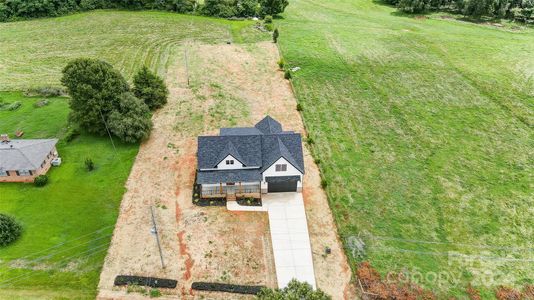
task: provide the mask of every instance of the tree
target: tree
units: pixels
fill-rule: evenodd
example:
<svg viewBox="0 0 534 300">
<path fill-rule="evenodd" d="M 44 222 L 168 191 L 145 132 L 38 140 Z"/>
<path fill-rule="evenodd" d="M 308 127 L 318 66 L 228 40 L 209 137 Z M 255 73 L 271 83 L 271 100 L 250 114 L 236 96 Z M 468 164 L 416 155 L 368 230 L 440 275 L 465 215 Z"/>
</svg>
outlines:
<svg viewBox="0 0 534 300">
<path fill-rule="evenodd" d="M 288 0 L 261 0 L 260 4 L 261 4 L 262 15 L 270 15 L 274 16 L 279 14 L 283 12 L 289 3 Z"/>
<path fill-rule="evenodd" d="M 134 86 L 133 91 L 136 97 L 144 101 L 145 104 L 152 110 L 154 110 L 161 107 L 167 103 L 167 98 L 169 93 L 167 88 L 164 82 L 160 77 L 153 73 L 145 66 L 133 77 Z"/>
<path fill-rule="evenodd" d="M 125 142 L 134 143 L 148 138 L 152 125 L 150 110 L 146 104 L 141 100 L 137 98 L 130 92 L 126 92 L 120 95 L 118 108 L 110 114 L 108 123 L 111 132 Z"/>
<path fill-rule="evenodd" d="M 220 17 L 224 18 L 228 18 L 236 16 L 237 12 L 237 7 L 235 4 L 235 0 L 205 0 L 202 9 L 202 13 L 206 15 Z"/>
<path fill-rule="evenodd" d="M 314 291 L 311 285 L 307 283 L 299 282 L 293 278 L 285 288 L 281 289 L 273 289 L 265 288 L 258 294 L 257 298 L 261 300 L 299 300 L 303 299 L 310 300 L 328 300 L 332 298 L 319 289 Z"/>
<path fill-rule="evenodd" d="M 237 0 L 236 3 L 237 16 L 242 17 L 253 17 L 258 15 L 260 11 L 260 5 L 258 1 L 259 0 Z"/>
<path fill-rule="evenodd" d="M 148 137 L 152 126 L 149 108 L 143 101 L 137 98 L 130 92 L 130 88 L 123 76 L 109 64 L 100 60 L 82 58 L 74 60 L 68 64 L 63 71 L 62 83 L 66 86 L 71 99 L 70 104 L 71 109 L 70 120 L 76 123 L 82 128 L 90 132 L 104 135 L 108 130 L 123 141 L 133 143 Z M 151 85 L 158 81 L 152 78 Z"/>
<path fill-rule="evenodd" d="M 108 63 L 93 59 L 81 58 L 70 61 L 63 71 L 62 84 L 66 86 L 67 91 L 71 98 L 69 105 L 71 109 L 69 119 L 78 124 L 84 129 L 91 133 L 106 134 L 106 129 L 104 121 L 117 108 L 119 101 L 119 95 L 130 90 L 128 84 L 121 74 L 117 71 Z"/>
<path fill-rule="evenodd" d="M 398 9 L 404 11 L 404 12 L 415 13 L 420 13 L 425 11 L 429 9 L 429 0 L 400 0 L 397 5 Z"/>
<path fill-rule="evenodd" d="M 18 239 L 22 233 L 22 226 L 12 217 L 8 215 L 0 213 L 0 247 L 4 247 Z"/>
<path fill-rule="evenodd" d="M 166 9 L 180 13 L 182 13 L 191 12 L 195 10 L 196 4 L 196 0 L 166 0 L 167 4 L 165 8 Z"/>
</svg>

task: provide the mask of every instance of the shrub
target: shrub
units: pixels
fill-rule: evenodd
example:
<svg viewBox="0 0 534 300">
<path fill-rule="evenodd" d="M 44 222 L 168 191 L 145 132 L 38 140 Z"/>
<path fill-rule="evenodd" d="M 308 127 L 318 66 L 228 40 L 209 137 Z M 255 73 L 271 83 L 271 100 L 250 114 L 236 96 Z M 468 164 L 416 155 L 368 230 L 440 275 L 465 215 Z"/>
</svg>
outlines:
<svg viewBox="0 0 534 300">
<path fill-rule="evenodd" d="M 242 285 L 228 284 L 220 283 L 198 282 L 193 282 L 191 288 L 195 290 L 206 291 L 213 291 L 226 292 L 240 294 L 248 294 L 255 295 L 259 293 L 265 286 L 250 286 Z"/>
<path fill-rule="evenodd" d="M 311 285 L 305 282 L 299 282 L 294 279 L 288 283 L 287 287 L 281 289 L 277 289 L 263 288 L 257 296 L 258 299 L 263 300 L 293 299 L 304 299 L 323 300 L 327 300 L 331 299 L 331 297 L 319 289 L 314 290 Z"/>
<path fill-rule="evenodd" d="M 160 291 L 158 290 L 160 289 L 151 289 L 149 293 L 149 295 L 151 298 L 160 297 L 162 295 Z"/>
<path fill-rule="evenodd" d="M 327 187 L 328 186 L 328 182 L 327 180 L 323 178 L 322 180 L 321 178 L 321 186 L 323 189 Z"/>
<path fill-rule="evenodd" d="M 273 30 L 273 24 L 269 23 L 265 24 L 264 25 L 265 30 L 266 30 L 270 32 L 274 31 Z"/>
<path fill-rule="evenodd" d="M 40 175 L 36 177 L 35 177 L 34 181 L 34 185 L 38 187 L 42 187 L 46 185 L 48 182 L 48 176 L 46 175 Z"/>
<path fill-rule="evenodd" d="M 85 165 L 86 170 L 89 171 L 89 172 L 94 170 L 95 166 L 93 160 L 90 158 L 86 158 L 84 163 Z"/>
<path fill-rule="evenodd" d="M 117 275 L 114 281 L 115 286 L 133 285 L 142 286 L 146 286 L 154 288 L 176 288 L 177 282 L 176 280 L 170 279 L 159 278 L 151 277 L 133 276 L 123 275 Z"/>
<path fill-rule="evenodd" d="M 290 70 L 286 70 L 284 73 L 284 78 L 288 80 L 292 78 L 292 76 Z"/>
<path fill-rule="evenodd" d="M 267 24 L 272 23 L 273 21 L 273 17 L 270 15 L 266 15 L 264 18 L 264 22 Z"/>
<path fill-rule="evenodd" d="M 303 111 L 303 107 L 301 103 L 298 103 L 296 107 L 297 111 Z"/>
<path fill-rule="evenodd" d="M 2 102 L 4 101 L 0 100 L 0 112 L 1 110 L 8 111 L 14 111 L 18 109 L 22 106 L 22 103 L 19 101 L 14 102 L 10 103 Z"/>
<path fill-rule="evenodd" d="M 278 65 L 281 70 L 283 70 L 285 65 L 285 62 L 283 58 L 282 58 L 278 61 Z"/>
<path fill-rule="evenodd" d="M 133 91 L 136 97 L 144 101 L 145 104 L 152 110 L 160 108 L 167 103 L 167 99 L 169 92 L 164 82 L 160 77 L 153 73 L 145 66 L 135 75 L 133 80 L 134 86 Z"/>
<path fill-rule="evenodd" d="M 278 28 L 276 28 L 273 33 L 273 42 L 276 43 L 277 43 L 277 41 L 279 37 L 279 33 Z"/>
<path fill-rule="evenodd" d="M 315 142 L 313 138 L 309 136 L 308 136 L 306 140 L 309 145 L 313 145 Z"/>
<path fill-rule="evenodd" d="M 319 165 L 321 163 L 321 159 L 317 158 L 315 159 L 314 160 L 315 164 Z"/>
<path fill-rule="evenodd" d="M 4 247 L 18 239 L 22 233 L 23 228 L 19 222 L 11 216 L 1 213 L 0 214 L 0 247 Z"/>
</svg>

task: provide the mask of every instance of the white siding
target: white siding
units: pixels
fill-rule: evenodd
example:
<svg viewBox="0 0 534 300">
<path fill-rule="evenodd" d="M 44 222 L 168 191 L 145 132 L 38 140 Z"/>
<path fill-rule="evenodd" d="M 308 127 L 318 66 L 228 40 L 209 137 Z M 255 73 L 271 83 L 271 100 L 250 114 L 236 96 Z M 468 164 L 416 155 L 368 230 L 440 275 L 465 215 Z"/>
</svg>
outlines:
<svg viewBox="0 0 534 300">
<path fill-rule="evenodd" d="M 243 165 L 236 159 L 230 155 L 229 155 L 218 164 L 217 168 L 222 170 L 235 169 L 239 169 L 243 168 Z M 226 163 L 227 160 L 233 160 L 234 162 L 234 164 L 228 165 Z"/>
<path fill-rule="evenodd" d="M 264 182 L 266 177 L 281 176 L 300 176 L 300 180 L 302 183 L 302 173 L 282 157 L 279 159 L 266 170 L 263 173 L 263 180 Z M 276 171 L 276 165 L 279 164 L 286 164 L 287 166 L 287 170 L 285 171 Z"/>
</svg>

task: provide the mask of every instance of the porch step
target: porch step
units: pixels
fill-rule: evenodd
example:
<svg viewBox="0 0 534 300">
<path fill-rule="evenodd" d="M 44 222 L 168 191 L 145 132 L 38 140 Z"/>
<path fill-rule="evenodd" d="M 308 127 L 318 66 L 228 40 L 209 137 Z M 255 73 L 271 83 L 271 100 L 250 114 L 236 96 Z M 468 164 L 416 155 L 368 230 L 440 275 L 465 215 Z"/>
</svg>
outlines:
<svg viewBox="0 0 534 300">
<path fill-rule="evenodd" d="M 236 195 L 234 194 L 227 194 L 226 200 L 229 201 L 236 201 Z"/>
</svg>

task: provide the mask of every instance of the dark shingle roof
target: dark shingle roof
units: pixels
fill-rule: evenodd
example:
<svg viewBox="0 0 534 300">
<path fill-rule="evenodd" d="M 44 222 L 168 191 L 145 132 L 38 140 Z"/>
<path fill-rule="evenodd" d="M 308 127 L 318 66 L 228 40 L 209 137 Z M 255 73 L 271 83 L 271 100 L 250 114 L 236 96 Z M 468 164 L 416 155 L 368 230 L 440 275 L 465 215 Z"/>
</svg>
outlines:
<svg viewBox="0 0 534 300">
<path fill-rule="evenodd" d="M 304 174 L 304 167 L 301 138 L 300 134 L 294 133 L 291 134 L 287 133 L 286 134 L 268 135 L 262 136 L 262 172 L 268 168 L 281 157 L 283 157 L 297 169 Z"/>
<path fill-rule="evenodd" d="M 247 167 L 260 167 L 262 162 L 261 157 L 261 135 L 250 135 L 248 136 L 202 136 L 198 137 L 198 153 L 197 151 L 198 165 L 198 169 L 211 169 L 216 167 L 218 163 L 228 155 L 232 155 Z"/>
<path fill-rule="evenodd" d="M 266 117 L 256 124 L 255 127 L 256 128 L 264 134 L 274 134 L 281 133 L 282 131 L 282 127 L 280 123 L 269 116 L 266 116 Z"/>
<path fill-rule="evenodd" d="M 237 127 L 235 128 L 221 128 L 220 130 L 220 134 L 221 136 L 234 135 L 260 135 L 263 133 L 254 127 Z"/>
<path fill-rule="evenodd" d="M 226 170 L 206 171 L 198 172 L 197 179 L 197 184 L 203 184 L 225 182 L 252 182 L 261 181 L 262 178 L 260 169 L 240 169 L 236 170 Z"/>
<path fill-rule="evenodd" d="M 243 158 L 237 150 L 233 143 L 230 141 L 228 141 L 225 147 L 221 153 L 217 161 L 219 161 L 216 163 L 220 163 L 223 160 L 229 155 L 230 155 L 246 166 L 246 165 Z"/>
<path fill-rule="evenodd" d="M 221 128 L 221 136 L 202 136 L 198 138 L 198 171 L 197 183 L 235 182 L 256 181 L 261 180 L 261 173 L 282 157 L 304 174 L 304 166 L 301 135 L 290 131 L 282 131 L 282 127 L 279 122 L 267 116 L 253 128 Z M 249 169 L 225 170 L 212 170 L 229 154 L 245 165 Z"/>
</svg>

